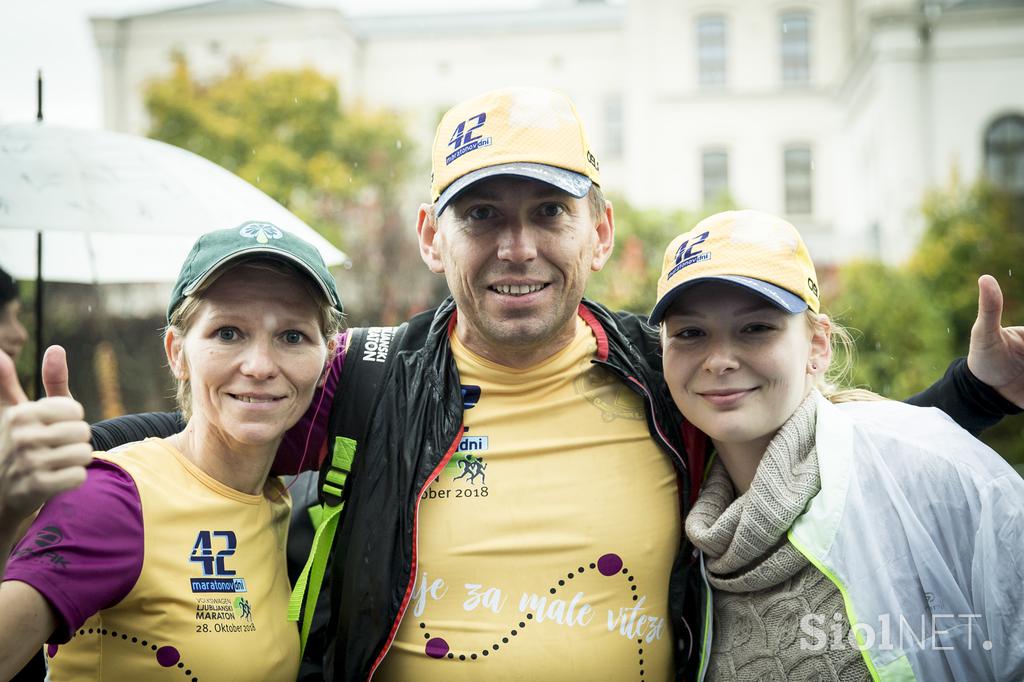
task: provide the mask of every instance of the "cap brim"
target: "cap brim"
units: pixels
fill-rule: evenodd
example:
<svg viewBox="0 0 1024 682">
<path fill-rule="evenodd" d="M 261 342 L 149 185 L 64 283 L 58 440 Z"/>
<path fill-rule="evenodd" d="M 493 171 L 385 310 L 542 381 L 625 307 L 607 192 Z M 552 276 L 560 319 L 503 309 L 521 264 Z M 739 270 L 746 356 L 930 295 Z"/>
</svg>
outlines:
<svg viewBox="0 0 1024 682">
<path fill-rule="evenodd" d="M 577 198 L 585 197 L 591 188 L 593 181 L 585 175 L 558 167 L 537 163 L 515 162 L 486 167 L 471 172 L 459 178 L 442 191 L 436 203 L 435 215 L 440 215 L 450 202 L 473 184 L 484 179 L 500 176 L 515 176 L 528 178 L 544 182 L 568 193 Z"/>
<path fill-rule="evenodd" d="M 791 314 L 801 313 L 808 308 L 808 304 L 800 297 L 782 288 L 764 281 L 748 277 L 732 275 L 721 275 L 696 278 L 682 283 L 670 290 L 659 300 L 649 316 L 649 324 L 656 326 L 661 322 L 667 311 L 679 296 L 688 289 L 698 284 L 713 281 L 727 282 L 746 288 L 780 309 Z"/>
<path fill-rule="evenodd" d="M 284 250 L 266 246 L 252 246 L 232 252 L 214 263 L 188 285 L 182 292 L 182 296 L 189 296 L 199 289 L 213 274 L 223 269 L 233 262 L 242 258 L 254 256 L 263 256 L 291 264 L 307 275 L 316 283 L 332 306 L 340 310 L 340 302 L 335 294 L 328 285 L 311 267 L 300 258 Z"/>
</svg>

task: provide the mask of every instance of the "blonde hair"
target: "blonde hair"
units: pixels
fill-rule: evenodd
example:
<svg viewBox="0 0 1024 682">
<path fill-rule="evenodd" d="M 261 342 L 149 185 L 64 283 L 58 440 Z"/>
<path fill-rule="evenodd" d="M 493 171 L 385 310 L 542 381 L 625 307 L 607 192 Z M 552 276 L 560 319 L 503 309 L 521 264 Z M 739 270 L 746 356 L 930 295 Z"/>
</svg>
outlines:
<svg viewBox="0 0 1024 682">
<path fill-rule="evenodd" d="M 187 335 L 203 300 L 206 292 L 219 278 L 228 272 L 240 267 L 245 267 L 269 272 L 290 277 L 298 276 L 300 285 L 313 301 L 317 302 L 318 325 L 325 343 L 330 347 L 330 341 L 341 331 L 343 324 L 343 315 L 330 302 L 319 287 L 315 286 L 308 276 L 291 266 L 278 260 L 256 256 L 248 259 L 242 259 L 228 267 L 214 273 L 192 294 L 184 298 L 181 304 L 172 312 L 167 326 L 164 331 L 164 337 L 172 331 L 181 337 Z M 170 368 L 176 383 L 175 400 L 184 420 L 190 419 L 192 411 L 191 386 L 188 376 L 180 377 Z"/>
<path fill-rule="evenodd" d="M 823 314 L 818 314 L 807 308 L 805 318 L 812 333 L 823 333 L 828 337 L 832 352 L 832 359 L 826 371 L 814 377 L 814 387 L 833 404 L 858 401 L 884 400 L 885 398 L 869 390 L 860 388 L 843 388 L 848 384 L 854 363 L 855 349 L 855 342 L 850 330 Z"/>
</svg>

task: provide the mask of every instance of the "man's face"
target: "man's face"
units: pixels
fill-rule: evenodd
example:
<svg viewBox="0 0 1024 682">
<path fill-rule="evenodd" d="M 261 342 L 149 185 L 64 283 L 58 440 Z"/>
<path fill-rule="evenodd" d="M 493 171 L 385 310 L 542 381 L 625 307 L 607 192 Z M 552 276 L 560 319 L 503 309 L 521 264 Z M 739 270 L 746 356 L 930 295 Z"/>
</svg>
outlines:
<svg viewBox="0 0 1024 682">
<path fill-rule="evenodd" d="M 0 306 L 0 349 L 9 355 L 12 359 L 16 359 L 28 339 L 28 333 L 18 318 L 20 310 L 20 303 L 16 298 Z"/>
<path fill-rule="evenodd" d="M 557 352 L 573 338 L 576 315 L 590 272 L 600 270 L 611 253 L 613 231 L 610 206 L 601 217 L 593 215 L 586 197 L 579 199 L 543 182 L 505 176 L 487 179 L 474 184 L 448 206 L 436 221 L 422 208 L 419 228 L 422 257 L 434 272 L 443 273 L 458 307 L 457 333 L 467 347 L 486 358 L 508 366 L 529 366 Z"/>
</svg>

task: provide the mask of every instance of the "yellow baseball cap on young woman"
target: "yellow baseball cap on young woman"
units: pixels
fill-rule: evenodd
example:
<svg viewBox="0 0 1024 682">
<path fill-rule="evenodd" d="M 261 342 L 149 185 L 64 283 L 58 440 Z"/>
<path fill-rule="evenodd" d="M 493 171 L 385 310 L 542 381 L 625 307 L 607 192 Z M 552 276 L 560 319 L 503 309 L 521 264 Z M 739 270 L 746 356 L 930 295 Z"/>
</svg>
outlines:
<svg viewBox="0 0 1024 682">
<path fill-rule="evenodd" d="M 816 273 L 807 248 L 796 228 L 785 220 L 769 214 L 751 210 L 739 210 L 719 213 L 706 218 L 689 231 L 675 238 L 665 251 L 662 270 L 658 280 L 657 302 L 648 319 L 653 326 L 659 324 L 672 304 L 683 291 L 699 283 L 709 281 L 726 281 L 749 289 L 774 305 L 790 313 L 798 313 L 808 309 L 818 313 L 820 306 Z"/>
</svg>

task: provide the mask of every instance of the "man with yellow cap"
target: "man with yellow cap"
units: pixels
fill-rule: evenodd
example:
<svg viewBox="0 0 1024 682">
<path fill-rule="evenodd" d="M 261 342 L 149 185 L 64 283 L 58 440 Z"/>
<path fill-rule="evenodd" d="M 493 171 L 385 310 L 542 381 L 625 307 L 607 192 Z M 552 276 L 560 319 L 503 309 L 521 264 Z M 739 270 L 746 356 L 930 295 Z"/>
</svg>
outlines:
<svg viewBox="0 0 1024 682">
<path fill-rule="evenodd" d="M 582 299 L 590 273 L 602 269 L 612 252 L 614 229 L 612 209 L 601 194 L 599 167 L 572 101 L 560 94 L 531 87 L 493 91 L 459 104 L 443 116 L 433 148 L 432 203 L 420 206 L 417 228 L 422 259 L 432 271 L 444 275 L 453 298 L 408 323 L 368 430 L 357 454 L 345 514 L 338 536 L 332 590 L 335 648 L 328 656 L 329 679 L 561 680 L 669 680 L 674 674 L 682 601 L 681 513 L 691 495 L 679 419 L 650 361 L 658 344 L 638 317 L 620 317 Z"/>
</svg>

